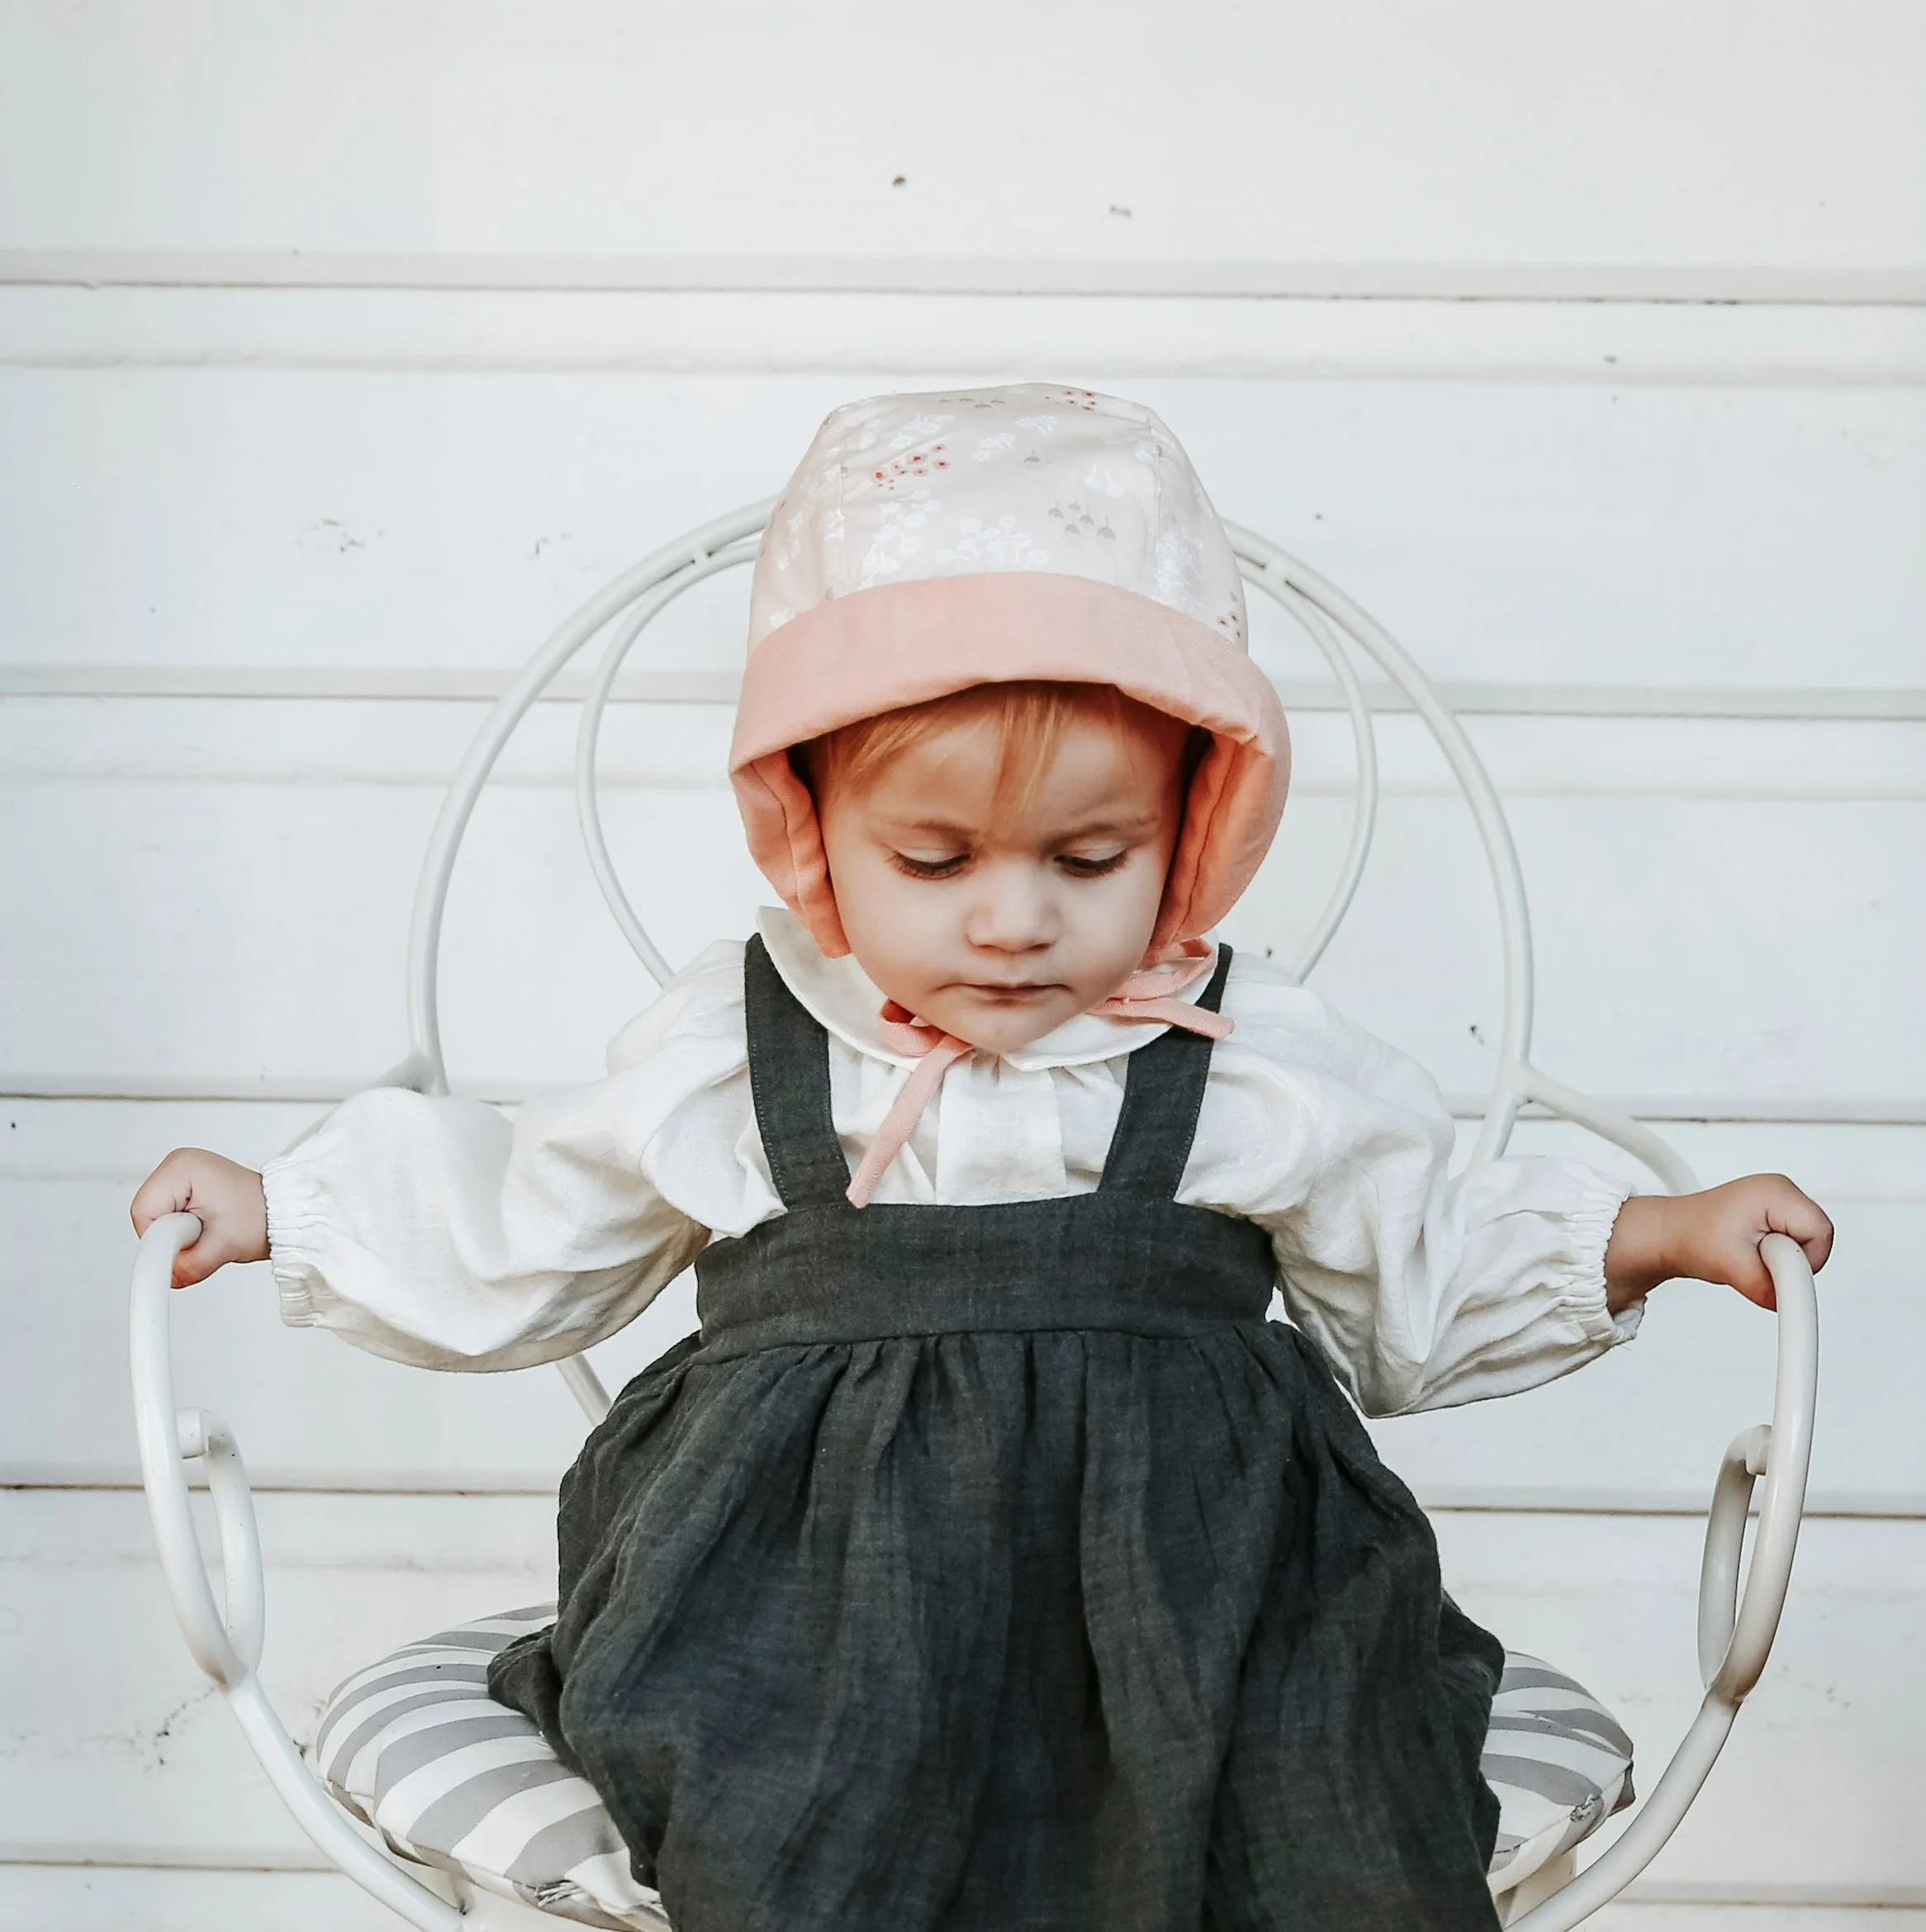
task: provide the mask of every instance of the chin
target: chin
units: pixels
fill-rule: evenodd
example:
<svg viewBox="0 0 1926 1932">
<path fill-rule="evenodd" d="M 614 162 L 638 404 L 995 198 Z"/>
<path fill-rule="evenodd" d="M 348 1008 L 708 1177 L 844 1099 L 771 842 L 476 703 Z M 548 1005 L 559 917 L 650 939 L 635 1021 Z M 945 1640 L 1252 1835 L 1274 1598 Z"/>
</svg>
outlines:
<svg viewBox="0 0 1926 1932">
<path fill-rule="evenodd" d="M 1031 1009 L 1009 1009 L 999 1010 L 980 1010 L 963 1017 L 967 1023 L 959 1032 L 982 1050 L 999 1052 L 1019 1051 L 1055 1030 L 1071 1015 L 1068 1013 L 1041 1013 Z"/>
<path fill-rule="evenodd" d="M 992 1023 L 972 1025 L 967 1036 L 973 1045 L 984 1051 L 999 1053 L 1019 1051 L 1042 1035 L 1034 1029 Z"/>
</svg>

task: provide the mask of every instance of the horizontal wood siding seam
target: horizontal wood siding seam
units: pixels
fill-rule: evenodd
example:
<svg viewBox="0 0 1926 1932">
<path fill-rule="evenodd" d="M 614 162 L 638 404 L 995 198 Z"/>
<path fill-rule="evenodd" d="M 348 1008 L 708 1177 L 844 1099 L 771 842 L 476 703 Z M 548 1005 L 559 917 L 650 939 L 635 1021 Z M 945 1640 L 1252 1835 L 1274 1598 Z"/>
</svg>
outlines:
<svg viewBox="0 0 1926 1932">
<path fill-rule="evenodd" d="M 0 1071 L 0 1099 L 147 1104 L 336 1104 L 363 1089 L 366 1084 L 324 1075 L 252 1080 L 227 1076 L 99 1075 Z M 1606 1104 L 1638 1120 L 1695 1124 L 1767 1124 L 1913 1127 L 1926 1126 L 1926 1098 L 1867 1098 L 1827 1097 L 1758 1098 L 1725 1096 L 1601 1096 Z M 464 1093 L 497 1105 L 515 1105 L 545 1087 L 532 1084 L 497 1081 Z M 1482 1119 L 1489 1103 L 1488 1095 L 1457 1093 L 1444 1095 L 1447 1108 L 1456 1119 Z M 1554 1118 L 1546 1108 L 1527 1103 L 1521 1118 Z"/>
<path fill-rule="evenodd" d="M 1001 256 L 998 257 L 446 253 L 306 250 L 0 249 L 0 285 L 78 287 L 579 292 L 1052 296 L 1286 301 L 1376 301 L 1748 306 L 1926 306 L 1926 269 L 1762 267 L 1710 264 L 1365 262 Z"/>
<path fill-rule="evenodd" d="M 330 1873 L 336 1869 L 311 1850 L 196 1846 L 175 1856 L 153 1847 L 95 1840 L 68 1844 L 0 1844 L 0 1875 L 8 1868 L 99 1869 L 125 1871 L 286 1873 Z M 1747 1882 L 1687 1883 L 1644 1880 L 1624 1893 L 1621 1903 L 1632 1906 L 1655 1905 L 1876 1911 L 1926 1908 L 1926 1887 L 1875 1885 L 1776 1884 Z"/>
<path fill-rule="evenodd" d="M 0 284 L 0 364 L 26 371 L 227 369 L 522 374 L 837 374 L 862 381 L 1006 380 L 1014 368 L 1053 368 L 1079 382 L 1171 377 L 1554 384 L 1608 388 L 1917 387 L 1926 383 L 1926 306 L 1917 303 L 1838 304 L 1313 297 L 754 290 L 589 291 Z"/>
<path fill-rule="evenodd" d="M 0 1875 L 9 1867 L 95 1868 L 166 1872 L 332 1873 L 338 1868 L 311 1849 L 195 1845 L 176 1851 L 145 1844 L 119 1844 L 107 1839 L 48 1844 L 0 1842 Z"/>
<path fill-rule="evenodd" d="M 0 664 L 0 700 L 89 697 L 136 700 L 492 702 L 508 688 L 516 672 L 482 667 L 36 664 Z M 1811 722 L 1926 722 L 1926 687 L 1593 685 L 1445 680 L 1435 686 L 1448 707 L 1463 715 Z M 643 705 L 733 705 L 738 682 L 731 674 L 700 672 L 629 673 L 614 691 L 614 702 Z M 1302 711 L 1342 711 L 1346 705 L 1336 685 L 1316 681 L 1278 680 L 1276 686 L 1286 706 Z M 1409 700 L 1388 685 L 1366 685 L 1366 695 L 1374 712 L 1408 713 Z M 577 702 L 586 695 L 586 675 L 563 675 L 543 695 L 543 702 Z"/>
<path fill-rule="evenodd" d="M 1710 1496 L 1683 1492 L 1426 1485 L 1417 1482 L 1412 1490 L 1423 1507 L 1433 1513 L 1546 1517 L 1697 1517 L 1705 1515 Z M 250 1474 L 250 1488 L 257 1493 L 349 1498 L 371 1497 L 466 1498 L 545 1497 L 554 1494 L 559 1478 L 525 1471 L 476 1471 L 463 1475 L 439 1471 L 269 1470 Z M 143 1485 L 135 1468 L 50 1464 L 0 1464 L 0 1492 L 115 1494 L 137 1492 Z M 1804 1517 L 1813 1521 L 1908 1521 L 1926 1520 L 1926 1494 L 1815 1492 L 1809 1498 Z M 196 1474 L 192 1486 L 206 1487 Z"/>
</svg>

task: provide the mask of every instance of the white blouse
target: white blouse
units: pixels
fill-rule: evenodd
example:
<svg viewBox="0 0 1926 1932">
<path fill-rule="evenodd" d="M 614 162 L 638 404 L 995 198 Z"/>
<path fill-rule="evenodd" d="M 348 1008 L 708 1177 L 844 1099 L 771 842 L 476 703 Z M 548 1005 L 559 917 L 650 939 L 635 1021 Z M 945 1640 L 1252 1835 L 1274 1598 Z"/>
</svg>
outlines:
<svg viewBox="0 0 1926 1932">
<path fill-rule="evenodd" d="M 781 1213 L 754 1118 L 747 1061 L 741 942 L 722 942 L 693 962 L 610 1045 L 609 1077 L 588 1088 L 529 1099 L 511 1121 L 482 1102 L 381 1089 L 356 1095 L 264 1173 L 273 1263 L 287 1322 L 329 1327 L 372 1352 L 434 1369 L 509 1369 L 561 1357 L 606 1337 L 630 1321 L 715 1237 L 738 1236 Z M 1602 1255 L 1626 1188 L 1581 1165 L 1551 1158 L 1506 1158 L 1451 1176 L 1452 1126 L 1429 1075 L 1259 958 L 1236 954 L 1222 1002 L 1236 1030 L 1217 1044 L 1179 1201 L 1253 1219 L 1272 1238 L 1285 1308 L 1367 1413 L 1389 1414 L 1514 1393 L 1568 1372 L 1634 1333 L 1640 1308 L 1612 1317 L 1606 1303 Z M 1119 1111 L 1127 1055 L 1166 1029 L 1081 1014 L 1020 1052 L 958 1061 L 875 1192 L 877 1202 L 980 1205 L 1094 1190 Z M 770 909 L 760 927 L 782 979 L 829 1034 L 833 1123 L 852 1164 L 860 1158 L 915 1062 L 878 1040 L 879 993 L 852 958 L 826 960 L 791 915 Z"/>
</svg>

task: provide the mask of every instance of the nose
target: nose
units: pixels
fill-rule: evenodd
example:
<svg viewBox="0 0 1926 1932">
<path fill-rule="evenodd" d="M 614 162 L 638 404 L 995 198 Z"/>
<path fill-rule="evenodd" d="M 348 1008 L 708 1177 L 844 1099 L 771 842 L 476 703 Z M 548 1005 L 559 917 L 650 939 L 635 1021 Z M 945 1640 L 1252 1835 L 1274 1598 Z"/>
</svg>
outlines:
<svg viewBox="0 0 1926 1932">
<path fill-rule="evenodd" d="M 1059 935 L 1056 906 L 1041 867 L 1013 857 L 980 866 L 974 876 L 975 890 L 965 920 L 964 936 L 971 947 L 1015 956 L 1030 954 L 1049 949 Z"/>
</svg>

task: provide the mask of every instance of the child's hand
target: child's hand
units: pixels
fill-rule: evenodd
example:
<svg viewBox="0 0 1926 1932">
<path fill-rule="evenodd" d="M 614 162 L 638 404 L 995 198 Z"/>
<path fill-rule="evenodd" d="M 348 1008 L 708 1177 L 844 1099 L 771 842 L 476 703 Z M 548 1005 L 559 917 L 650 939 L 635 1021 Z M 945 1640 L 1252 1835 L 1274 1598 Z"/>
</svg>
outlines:
<svg viewBox="0 0 1926 1932">
<path fill-rule="evenodd" d="M 1832 1245 L 1833 1228 L 1825 1213 L 1786 1176 L 1758 1174 L 1684 1197 L 1634 1196 L 1623 1203 L 1604 1256 L 1608 1305 L 1615 1314 L 1666 1279 L 1683 1276 L 1726 1284 L 1768 1310 L 1777 1304 L 1772 1279 L 1759 1253 L 1759 1243 L 1768 1232 L 1784 1233 L 1799 1243 L 1815 1271 L 1824 1266 Z"/>
<path fill-rule="evenodd" d="M 265 1199 L 260 1174 L 205 1149 L 185 1148 L 170 1153 L 140 1187 L 131 1203 L 130 1213 L 136 1235 L 144 1235 L 154 1221 L 171 1212 L 190 1211 L 202 1222 L 200 1237 L 178 1255 L 173 1273 L 173 1287 L 197 1284 L 225 1264 L 268 1259 L 268 1247 Z"/>
</svg>

